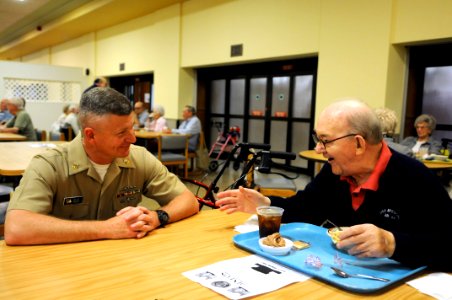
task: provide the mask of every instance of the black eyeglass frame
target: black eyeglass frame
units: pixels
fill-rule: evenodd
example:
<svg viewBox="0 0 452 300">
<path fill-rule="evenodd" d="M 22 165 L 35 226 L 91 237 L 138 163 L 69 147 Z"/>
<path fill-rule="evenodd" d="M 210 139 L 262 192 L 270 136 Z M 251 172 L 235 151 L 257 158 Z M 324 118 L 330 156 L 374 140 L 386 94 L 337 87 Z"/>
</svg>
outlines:
<svg viewBox="0 0 452 300">
<path fill-rule="evenodd" d="M 333 142 L 341 139 L 358 135 L 359 134 L 353 133 L 349 134 L 330 140 L 328 140 L 324 141 L 320 139 L 317 135 L 315 131 L 312 133 L 312 137 L 316 145 L 319 143 L 321 143 L 326 150 L 326 145 Z"/>
</svg>

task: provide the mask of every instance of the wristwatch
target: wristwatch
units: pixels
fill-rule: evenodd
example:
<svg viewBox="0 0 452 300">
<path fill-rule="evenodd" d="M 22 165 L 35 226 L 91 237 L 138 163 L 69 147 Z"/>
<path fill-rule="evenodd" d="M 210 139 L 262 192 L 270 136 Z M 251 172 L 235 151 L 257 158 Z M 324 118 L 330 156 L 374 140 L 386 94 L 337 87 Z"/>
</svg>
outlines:
<svg viewBox="0 0 452 300">
<path fill-rule="evenodd" d="M 169 216 L 167 212 L 163 210 L 157 210 L 154 212 L 156 212 L 160 223 L 160 227 L 164 227 L 169 221 Z"/>
</svg>

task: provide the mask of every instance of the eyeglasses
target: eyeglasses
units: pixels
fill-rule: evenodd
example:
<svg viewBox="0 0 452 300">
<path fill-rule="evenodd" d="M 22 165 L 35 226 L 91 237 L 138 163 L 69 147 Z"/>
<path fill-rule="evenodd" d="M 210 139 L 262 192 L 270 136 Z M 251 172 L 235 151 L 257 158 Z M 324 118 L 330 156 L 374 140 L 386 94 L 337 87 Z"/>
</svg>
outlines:
<svg viewBox="0 0 452 300">
<path fill-rule="evenodd" d="M 335 139 L 329 140 L 322 140 L 317 136 L 316 132 L 313 132 L 312 135 L 312 137 L 316 145 L 319 143 L 321 143 L 325 149 L 326 147 L 326 145 L 335 141 L 345 138 L 353 136 L 354 136 L 358 135 L 354 133 L 339 137 Z"/>
</svg>

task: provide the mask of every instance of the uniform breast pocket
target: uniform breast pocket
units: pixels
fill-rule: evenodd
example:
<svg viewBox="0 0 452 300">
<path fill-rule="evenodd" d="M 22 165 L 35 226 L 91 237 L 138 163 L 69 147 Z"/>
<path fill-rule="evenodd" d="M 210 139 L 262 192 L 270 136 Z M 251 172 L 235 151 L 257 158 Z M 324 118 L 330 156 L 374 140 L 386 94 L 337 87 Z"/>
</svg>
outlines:
<svg viewBox="0 0 452 300">
<path fill-rule="evenodd" d="M 82 196 L 74 196 L 70 197 L 65 197 L 63 200 L 63 204 L 61 207 L 61 211 L 62 217 L 67 219 L 74 220 L 84 220 L 89 218 L 89 204 L 84 200 Z"/>
</svg>

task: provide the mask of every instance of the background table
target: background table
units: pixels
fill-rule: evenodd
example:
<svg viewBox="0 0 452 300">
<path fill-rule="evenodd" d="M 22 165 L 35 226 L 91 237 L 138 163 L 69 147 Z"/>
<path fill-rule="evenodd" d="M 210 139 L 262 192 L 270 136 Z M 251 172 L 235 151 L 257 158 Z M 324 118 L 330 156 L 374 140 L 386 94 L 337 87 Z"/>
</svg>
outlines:
<svg viewBox="0 0 452 300">
<path fill-rule="evenodd" d="M 327 160 L 322 154 L 315 153 L 317 152 L 314 150 L 305 150 L 299 152 L 299 156 L 305 159 L 317 162 L 325 163 Z"/>
<path fill-rule="evenodd" d="M 12 133 L 6 133 L 0 132 L 0 141 L 22 141 L 26 140 L 26 136 Z"/>
<path fill-rule="evenodd" d="M 44 151 L 53 145 L 53 146 L 66 142 L 55 141 L 50 142 L 0 142 L 0 175 L 5 176 L 20 176 L 28 165 L 33 157 L 38 154 Z"/>
<path fill-rule="evenodd" d="M 181 273 L 208 265 L 223 260 L 251 255 L 249 253 L 236 247 L 231 238 L 237 233 L 233 231 L 234 226 L 243 223 L 250 215 L 242 213 L 228 215 L 218 210 L 206 210 L 197 215 L 154 231 L 148 236 L 139 240 L 132 239 L 99 241 L 54 245 L 34 246 L 6 246 L 2 240 L 0 244 L 0 299 L 225 299 L 207 288 L 184 277 Z M 314 279 L 310 279 L 304 282 L 293 284 L 276 291 L 256 297 L 260 299 L 359 299 L 367 298 L 378 299 L 422 299 L 427 297 L 406 284 L 399 285 L 382 294 L 361 295 L 349 293 Z"/>
<path fill-rule="evenodd" d="M 300 152 L 299 151 L 299 156 L 306 159 L 311 161 L 323 163 L 327 162 L 327 160 L 322 154 L 318 154 L 315 150 L 305 150 Z M 424 165 L 430 169 L 445 169 L 452 168 L 452 162 L 448 162 L 434 161 L 423 160 Z"/>
<path fill-rule="evenodd" d="M 436 170 L 443 169 L 448 169 L 452 168 L 452 162 L 435 161 L 423 160 L 422 162 L 430 169 L 438 169 Z"/>
<path fill-rule="evenodd" d="M 174 133 L 167 133 L 151 131 L 140 130 L 136 130 L 135 133 L 136 138 L 149 139 L 154 139 L 159 137 L 160 136 L 169 136 L 180 135 L 182 134 Z"/>
</svg>

